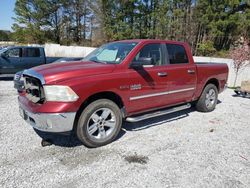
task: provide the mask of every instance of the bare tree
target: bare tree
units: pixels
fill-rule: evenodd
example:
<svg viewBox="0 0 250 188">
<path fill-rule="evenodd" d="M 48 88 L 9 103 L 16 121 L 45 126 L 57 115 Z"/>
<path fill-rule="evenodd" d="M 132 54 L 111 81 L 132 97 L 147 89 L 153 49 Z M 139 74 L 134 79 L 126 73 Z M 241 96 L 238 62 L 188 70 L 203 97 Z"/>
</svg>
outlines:
<svg viewBox="0 0 250 188">
<path fill-rule="evenodd" d="M 237 79 L 240 72 L 242 70 L 248 65 L 250 64 L 249 62 L 250 60 L 250 48 L 249 48 L 247 40 L 244 40 L 244 41 L 243 45 L 242 45 L 230 50 L 230 55 L 233 60 L 233 66 L 236 76 L 235 75 L 234 85 L 235 87 Z"/>
</svg>

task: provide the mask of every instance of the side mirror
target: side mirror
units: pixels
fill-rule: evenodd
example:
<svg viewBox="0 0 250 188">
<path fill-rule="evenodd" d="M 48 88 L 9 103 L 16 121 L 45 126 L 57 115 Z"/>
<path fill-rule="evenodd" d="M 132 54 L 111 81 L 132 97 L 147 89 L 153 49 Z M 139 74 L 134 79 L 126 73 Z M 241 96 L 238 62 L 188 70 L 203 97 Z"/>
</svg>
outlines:
<svg viewBox="0 0 250 188">
<path fill-rule="evenodd" d="M 130 68 L 137 69 L 142 69 L 143 67 L 143 65 L 153 65 L 153 60 L 152 58 L 140 57 L 137 61 L 133 61 L 130 65 Z"/>
<path fill-rule="evenodd" d="M 133 61 L 130 65 L 129 67 L 133 69 L 142 69 L 143 67 L 142 63 L 138 61 Z"/>
</svg>

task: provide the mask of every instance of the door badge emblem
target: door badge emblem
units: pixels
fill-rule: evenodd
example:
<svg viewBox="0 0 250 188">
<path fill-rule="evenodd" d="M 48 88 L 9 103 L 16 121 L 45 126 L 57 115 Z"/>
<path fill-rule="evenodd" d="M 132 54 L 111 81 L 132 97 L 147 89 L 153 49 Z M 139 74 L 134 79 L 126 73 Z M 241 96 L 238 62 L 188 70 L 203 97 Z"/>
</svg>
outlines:
<svg viewBox="0 0 250 188">
<path fill-rule="evenodd" d="M 141 85 L 142 84 L 132 84 L 134 85 L 130 85 L 130 90 L 140 90 L 142 88 Z"/>
</svg>

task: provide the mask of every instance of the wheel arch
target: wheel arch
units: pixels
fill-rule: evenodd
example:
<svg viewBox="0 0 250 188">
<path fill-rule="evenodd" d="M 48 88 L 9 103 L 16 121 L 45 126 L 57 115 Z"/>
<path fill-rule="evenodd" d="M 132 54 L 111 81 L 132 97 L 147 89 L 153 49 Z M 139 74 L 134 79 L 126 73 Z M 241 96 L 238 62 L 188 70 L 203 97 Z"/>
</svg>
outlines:
<svg viewBox="0 0 250 188">
<path fill-rule="evenodd" d="M 218 97 L 218 95 L 217 95 L 214 96 L 216 97 L 212 100 L 216 101 L 212 104 L 213 105 L 209 107 L 206 103 L 207 93 L 204 93 L 204 91 L 208 91 L 210 91 L 211 86 L 209 89 L 209 90 L 205 90 L 210 83 L 214 89 L 214 86 L 218 89 L 217 94 L 218 94 L 219 90 L 219 81 L 217 79 L 211 78 L 213 79 L 209 79 L 206 83 L 201 91 L 201 95 L 200 93 L 198 100 L 194 103 L 196 107 L 197 110 L 201 112 L 209 112 L 214 110 L 217 103 Z"/>
<path fill-rule="evenodd" d="M 204 86 L 202 91 L 203 91 L 205 87 L 209 84 L 214 84 L 217 88 L 217 89 L 219 93 L 220 87 L 219 80 L 215 78 L 210 78 L 206 83 Z"/>
<path fill-rule="evenodd" d="M 215 78 L 210 78 L 205 82 L 206 81 L 202 82 L 206 84 L 203 85 L 202 83 L 200 86 L 198 86 L 197 94 L 196 92 L 194 101 L 198 100 L 200 97 L 205 88 L 208 84 L 214 84 L 218 90 L 218 92 L 220 91 L 220 87 L 219 80 Z"/>
<path fill-rule="evenodd" d="M 82 112 L 88 105 L 94 101 L 98 100 L 99 99 L 108 99 L 112 101 L 121 109 L 122 115 L 124 118 L 126 115 L 126 111 L 124 105 L 124 103 L 121 97 L 116 93 L 112 91 L 103 91 L 101 92 L 100 92 L 93 94 L 90 96 L 85 100 L 83 102 L 80 106 L 76 114 L 76 116 L 74 122 L 74 131 L 77 126 L 77 123 L 80 116 Z"/>
</svg>

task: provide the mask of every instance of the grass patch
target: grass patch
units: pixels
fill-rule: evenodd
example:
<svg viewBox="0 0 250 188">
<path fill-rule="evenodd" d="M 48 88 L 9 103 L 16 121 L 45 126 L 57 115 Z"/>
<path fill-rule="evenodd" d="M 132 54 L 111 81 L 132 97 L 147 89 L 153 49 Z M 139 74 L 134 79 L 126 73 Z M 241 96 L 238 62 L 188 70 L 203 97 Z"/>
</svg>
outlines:
<svg viewBox="0 0 250 188">
<path fill-rule="evenodd" d="M 241 87 L 239 86 L 229 86 L 226 88 L 231 89 L 236 89 Z"/>
</svg>

